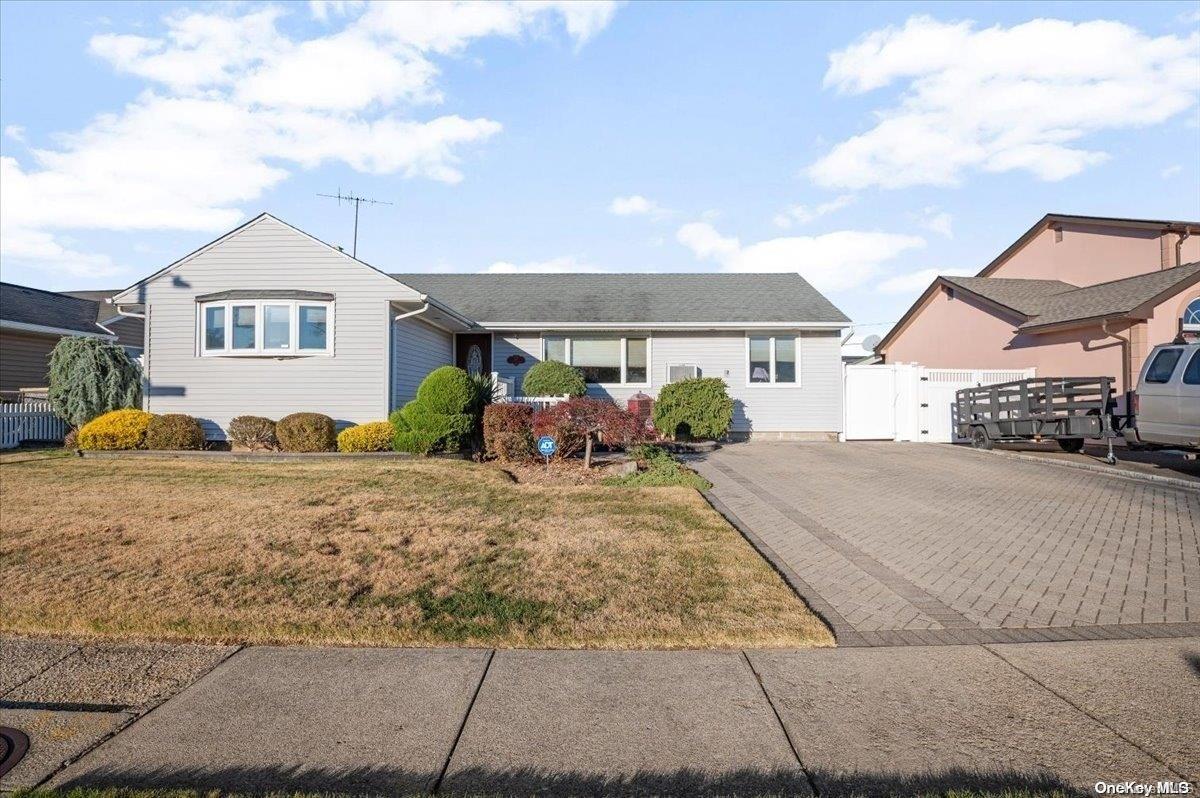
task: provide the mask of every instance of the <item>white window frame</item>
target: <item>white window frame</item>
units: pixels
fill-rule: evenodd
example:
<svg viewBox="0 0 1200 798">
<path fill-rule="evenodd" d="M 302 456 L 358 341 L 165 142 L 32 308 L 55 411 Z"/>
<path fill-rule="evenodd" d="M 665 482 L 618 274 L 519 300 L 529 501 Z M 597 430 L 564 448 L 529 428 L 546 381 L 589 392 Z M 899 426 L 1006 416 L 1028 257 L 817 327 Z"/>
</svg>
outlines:
<svg viewBox="0 0 1200 798">
<path fill-rule="evenodd" d="M 333 355 L 334 323 L 334 301 L 317 300 L 276 299 L 237 299 L 197 303 L 197 351 L 201 357 L 258 357 L 289 358 Z M 326 340 L 324 349 L 299 348 L 299 311 L 301 307 L 320 307 L 326 310 Z M 264 347 L 265 327 L 264 306 L 284 306 L 289 308 L 289 346 L 285 349 Z M 255 346 L 251 349 L 233 349 L 233 307 L 255 307 Z M 210 349 L 206 347 L 207 335 L 207 310 L 214 307 L 224 307 L 225 330 L 224 347 L 220 349 Z"/>
<path fill-rule="evenodd" d="M 651 386 L 653 337 L 649 334 L 610 335 L 602 334 L 567 334 L 543 333 L 541 337 L 540 357 L 542 361 L 546 360 L 546 342 L 548 338 L 560 338 L 564 340 L 564 354 L 567 363 L 571 364 L 573 338 L 619 340 L 621 382 L 585 383 L 602 387 L 626 387 L 647 388 Z M 628 339 L 644 339 L 646 343 L 646 377 L 644 381 L 636 382 L 628 382 L 627 359 L 627 343 Z"/>
<path fill-rule="evenodd" d="M 745 332 L 744 362 L 745 386 L 749 388 L 798 388 L 801 384 L 801 347 L 802 337 L 799 332 L 783 334 L 752 332 Z M 794 338 L 795 364 L 795 380 L 791 382 L 776 382 L 776 339 Z M 751 382 L 751 338 L 767 338 L 769 342 L 769 382 Z"/>
<path fill-rule="evenodd" d="M 1188 302 L 1185 306 L 1181 318 L 1182 330 L 1186 332 L 1200 332 L 1200 317 L 1195 321 L 1188 321 L 1188 316 L 1191 311 L 1192 306 L 1200 303 L 1200 296 Z"/>
</svg>

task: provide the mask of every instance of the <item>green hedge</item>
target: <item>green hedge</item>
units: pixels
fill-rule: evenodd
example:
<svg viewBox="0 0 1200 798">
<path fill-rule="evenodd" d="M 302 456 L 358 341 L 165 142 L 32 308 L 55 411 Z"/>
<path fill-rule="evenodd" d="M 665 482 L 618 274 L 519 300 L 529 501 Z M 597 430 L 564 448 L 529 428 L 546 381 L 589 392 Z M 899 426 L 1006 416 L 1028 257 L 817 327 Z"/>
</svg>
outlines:
<svg viewBox="0 0 1200 798">
<path fill-rule="evenodd" d="M 479 419 L 478 391 L 465 371 L 452 366 L 446 366 L 434 370 L 421 382 L 415 399 L 390 415 L 389 420 L 394 429 L 393 447 L 396 451 L 423 454 L 439 451 L 457 451 L 471 440 Z"/>
<path fill-rule="evenodd" d="M 586 386 L 582 373 L 577 369 L 567 364 L 556 361 L 542 361 L 532 366 L 526 373 L 522 382 L 522 391 L 525 396 L 583 396 L 586 392 Z"/>
<path fill-rule="evenodd" d="M 286 452 L 317 452 L 332 451 L 336 449 L 336 429 L 334 420 L 327 415 L 316 413 L 294 413 L 279 420 L 276 425 L 276 433 L 281 449 Z"/>
<path fill-rule="evenodd" d="M 702 439 L 717 439 L 723 437 L 729 430 L 732 424 L 733 400 L 728 396 L 726 383 L 721 378 L 694 378 L 668 384 L 661 389 L 653 408 L 653 422 L 660 435 L 675 439 L 686 437 Z"/>
</svg>

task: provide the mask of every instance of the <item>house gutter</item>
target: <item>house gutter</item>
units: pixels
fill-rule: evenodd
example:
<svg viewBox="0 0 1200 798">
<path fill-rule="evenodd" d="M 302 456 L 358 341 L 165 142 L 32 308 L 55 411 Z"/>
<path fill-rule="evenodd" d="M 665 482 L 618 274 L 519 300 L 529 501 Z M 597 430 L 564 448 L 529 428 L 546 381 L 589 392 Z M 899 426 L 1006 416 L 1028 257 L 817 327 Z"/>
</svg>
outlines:
<svg viewBox="0 0 1200 798">
<path fill-rule="evenodd" d="M 97 322 L 96 326 L 105 332 L 94 332 L 5 320 L 0 320 L 0 329 L 37 334 L 61 336 L 90 337 L 113 341 L 118 337 Z"/>
</svg>

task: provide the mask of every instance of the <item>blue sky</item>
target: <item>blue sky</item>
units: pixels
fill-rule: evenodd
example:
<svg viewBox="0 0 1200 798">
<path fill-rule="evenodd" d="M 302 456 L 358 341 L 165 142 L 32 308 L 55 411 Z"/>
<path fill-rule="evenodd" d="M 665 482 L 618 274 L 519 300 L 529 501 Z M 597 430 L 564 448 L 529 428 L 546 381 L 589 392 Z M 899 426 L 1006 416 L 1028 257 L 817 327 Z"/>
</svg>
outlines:
<svg viewBox="0 0 1200 798">
<path fill-rule="evenodd" d="M 894 321 L 936 272 L 974 273 L 1046 212 L 1200 219 L 1200 3 L 683 4 L 679 3 L 308 4 L 0 3 L 0 238 L 4 280 L 53 289 L 125 286 L 265 209 L 327 241 L 350 246 L 352 211 L 316 194 L 346 190 L 392 202 L 362 211 L 358 255 L 391 271 L 799 271 L 860 323 Z"/>
</svg>

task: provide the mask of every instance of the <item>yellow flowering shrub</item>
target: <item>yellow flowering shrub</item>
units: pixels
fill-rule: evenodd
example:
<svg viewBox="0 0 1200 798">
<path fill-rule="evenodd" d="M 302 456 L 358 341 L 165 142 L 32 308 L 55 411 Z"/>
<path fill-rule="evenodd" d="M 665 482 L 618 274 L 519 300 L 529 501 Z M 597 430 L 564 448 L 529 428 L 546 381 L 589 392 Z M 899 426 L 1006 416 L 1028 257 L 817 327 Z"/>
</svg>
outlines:
<svg viewBox="0 0 1200 798">
<path fill-rule="evenodd" d="M 391 451 L 394 429 L 390 423 L 385 421 L 379 421 L 359 425 L 347 428 L 340 433 L 337 438 L 337 447 L 339 452 L 370 452 Z"/>
<path fill-rule="evenodd" d="M 84 450 L 123 450 L 144 448 L 146 435 L 153 414 L 141 410 L 129 408 L 109 412 L 101 415 L 84 425 L 79 431 L 77 437 L 77 446 Z"/>
</svg>

